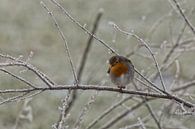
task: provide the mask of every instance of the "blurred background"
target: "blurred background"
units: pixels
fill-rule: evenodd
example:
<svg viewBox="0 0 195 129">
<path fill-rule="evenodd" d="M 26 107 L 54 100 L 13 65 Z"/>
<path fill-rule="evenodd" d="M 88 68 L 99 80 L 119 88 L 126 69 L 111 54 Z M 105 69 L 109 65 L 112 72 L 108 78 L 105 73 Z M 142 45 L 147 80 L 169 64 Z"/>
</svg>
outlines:
<svg viewBox="0 0 195 129">
<path fill-rule="evenodd" d="M 88 29 L 91 30 L 97 14 L 101 8 L 104 12 L 97 30 L 97 35 L 107 43 L 119 53 L 124 56 L 132 52 L 139 43 L 136 39 L 127 36 L 116 31 L 109 23 L 114 22 L 125 30 L 134 32 L 149 42 L 151 46 L 172 45 L 176 40 L 184 24 L 183 20 L 173 8 L 169 2 L 165 0 L 121 0 L 123 1 L 113 0 L 59 0 L 62 6 L 77 20 Z M 10 1 L 6 0 L 1 0 L 0 9 L 0 52 L 9 54 L 15 57 L 19 57 L 25 60 L 29 58 L 29 62 L 38 68 L 59 84 L 72 84 L 74 80 L 62 40 L 48 13 L 40 6 L 40 0 L 14 0 Z M 43 129 L 50 128 L 58 119 L 60 111 L 58 109 L 61 104 L 61 100 L 65 95 L 67 91 L 52 91 L 42 93 L 37 96 L 32 98 L 28 104 L 30 108 L 30 114 L 26 119 L 22 119 L 17 128 L 20 129 Z M 106 109 L 116 102 L 120 100 L 123 96 L 115 93 L 90 91 L 78 91 L 79 97 L 69 115 L 67 124 L 69 129 L 76 121 L 85 104 L 87 104 L 91 96 L 95 94 L 96 96 L 95 102 L 91 105 L 81 124 L 83 129 L 95 118 L 99 115 Z M 106 62 L 113 55 L 102 44 L 94 40 L 88 56 L 81 81 L 82 84 L 108 85 L 112 85 L 107 74 L 108 65 Z M 66 17 L 65 17 L 61 11 L 48 0 L 45 0 L 45 2 L 52 11 L 65 35 L 69 45 L 70 51 L 74 64 L 77 70 L 80 63 L 83 52 L 89 37 L 84 31 L 79 28 Z M 19 102 L 0 105 L 0 128 L 5 129 L 13 128 L 23 107 L 24 102 Z M 145 72 L 149 75 L 156 70 L 154 65 L 149 57 L 150 55 L 145 48 L 139 48 L 130 58 L 137 69 Z M 179 57 L 181 72 L 180 76 L 181 80 L 189 80 L 194 78 L 195 68 L 194 51 L 187 51 Z M 128 116 L 123 120 L 112 127 L 112 129 L 117 129 L 136 122 L 138 117 L 141 117 L 147 114 L 145 107 L 137 110 L 132 116 Z M 0 87 L 3 89 L 8 88 L 20 88 L 25 86 L 21 83 L 2 72 L 0 74 Z M 178 1 L 193 25 L 195 26 L 195 14 L 190 12 L 195 6 L 195 0 L 178 0 Z M 44 86 L 33 74 L 27 72 L 21 68 L 11 68 L 19 75 L 25 77 L 34 83 L 40 86 Z M 177 116 L 175 121 L 171 121 L 172 124 L 179 123 L 184 127 L 193 129 L 195 119 L 191 117 L 185 117 L 179 118 Z M 112 117 L 117 115 L 125 107 L 119 107 L 111 114 L 97 124 L 94 128 L 98 128 Z M 161 64 L 165 54 L 170 49 L 159 49 L 155 47 L 153 49 L 156 53 L 157 60 Z M 172 65 L 164 75 L 167 84 L 171 83 L 170 81 L 175 72 L 175 65 Z M 187 39 L 194 39 L 194 35 L 187 26 L 185 32 L 182 38 L 183 42 Z M 152 128 L 156 128 L 153 122 L 149 122 Z M 161 19 L 164 19 L 156 27 L 155 24 Z M 126 103 L 131 105 L 134 101 Z M 153 105 L 159 106 L 158 102 Z M 181 123 L 176 120 L 181 120 Z"/>
</svg>

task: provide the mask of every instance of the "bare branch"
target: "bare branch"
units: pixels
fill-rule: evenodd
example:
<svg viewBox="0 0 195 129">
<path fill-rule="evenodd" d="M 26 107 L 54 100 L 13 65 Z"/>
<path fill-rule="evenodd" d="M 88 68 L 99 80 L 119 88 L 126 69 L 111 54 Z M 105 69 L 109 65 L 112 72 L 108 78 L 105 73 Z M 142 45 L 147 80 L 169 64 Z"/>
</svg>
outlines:
<svg viewBox="0 0 195 129">
<path fill-rule="evenodd" d="M 65 89 L 69 89 L 76 90 L 74 89 L 91 90 L 105 90 L 109 91 L 125 93 L 130 94 L 134 94 L 146 96 L 157 97 L 161 98 L 172 99 L 180 103 L 184 103 L 185 106 L 189 107 L 193 107 L 194 105 L 189 102 L 186 101 L 173 95 L 168 93 L 164 91 L 159 89 L 158 86 L 157 86 L 150 81 L 141 74 L 135 69 L 136 72 L 150 84 L 154 87 L 155 87 L 160 91 L 166 95 L 154 94 L 156 95 L 151 94 L 135 92 L 126 90 L 122 90 L 115 88 L 108 87 L 110 88 L 104 87 L 94 86 L 90 87 L 92 86 L 81 87 L 83 86 L 74 87 L 70 86 L 70 85 L 66 87 L 62 86 L 54 87 L 44 88 L 28 89 L 22 92 L 32 91 L 35 90 L 54 90 Z M 29 64 L 25 64 L 17 62 L 13 62 L 9 63 L 1 63 L 0 66 L 22 66 L 27 68 L 33 71 L 38 76 L 48 85 L 50 85 L 49 81 L 40 75 L 37 69 L 31 65 Z M 0 90 L 0 94 L 1 93 L 11 92 L 10 90 L 5 90 L 4 92 L 2 89 L 2 92 Z M 14 92 L 14 91 L 15 90 L 11 91 Z M 18 93 L 18 90 L 16 90 L 17 91 Z M 21 92 L 23 91 L 20 91 Z"/>
<path fill-rule="evenodd" d="M 107 44 L 102 40 L 100 38 L 93 34 L 87 29 L 83 26 L 80 24 L 82 23 L 80 23 L 68 13 L 66 9 L 59 4 L 56 0 L 51 0 L 51 2 L 59 8 L 65 15 L 66 16 L 74 23 L 80 28 L 83 30 L 89 35 L 93 36 L 93 38 L 99 42 L 111 51 L 111 52 L 116 54 L 119 55 L 116 51 Z"/>
<path fill-rule="evenodd" d="M 97 91 L 95 94 L 91 96 L 89 102 L 88 100 L 87 104 L 84 105 L 83 109 L 82 109 L 80 114 L 77 120 L 74 125 L 75 128 L 78 129 L 80 128 L 82 122 L 84 117 L 86 114 L 86 113 L 89 109 L 90 105 L 94 103 L 98 93 Z"/>
<path fill-rule="evenodd" d="M 128 100 L 132 99 L 133 97 L 134 96 L 129 96 L 127 97 L 126 97 L 121 100 L 115 104 L 111 106 L 111 107 L 106 110 L 93 121 L 90 123 L 88 127 L 85 128 L 87 129 L 91 129 L 96 123 L 102 119 L 108 114 L 113 111 L 113 110 L 119 106 L 123 103 L 127 101 Z"/>
<path fill-rule="evenodd" d="M 0 102 L 0 105 L 2 105 L 6 103 L 11 102 L 17 101 L 22 97 L 28 94 L 29 94 L 29 92 L 25 92 L 21 94 L 13 97 L 11 97 L 7 99 Z"/>
<path fill-rule="evenodd" d="M 64 34 L 61 29 L 56 19 L 53 14 L 42 0 L 40 3 L 43 7 L 44 8 L 45 8 L 48 13 L 51 17 L 54 23 L 54 24 L 59 32 L 61 37 L 64 42 L 65 49 L 68 56 L 69 61 L 71 66 L 71 71 L 72 69 L 73 76 L 75 80 L 75 83 L 77 86 L 78 82 L 78 81 L 74 66 L 71 56 L 67 41 Z"/>
<path fill-rule="evenodd" d="M 93 42 L 93 37 L 94 36 L 90 35 L 88 40 L 87 43 L 86 47 L 82 56 L 80 65 L 78 71 L 78 80 L 80 81 L 83 71 L 87 58 L 88 55 L 91 47 L 91 43 Z M 100 9 L 97 15 L 94 23 L 93 28 L 91 33 L 94 35 L 96 33 L 99 23 L 100 20 L 103 14 L 103 10 L 101 9 Z"/>
<path fill-rule="evenodd" d="M 179 90 L 184 90 L 191 87 L 195 85 L 195 80 L 185 83 L 184 84 L 173 89 L 171 90 L 174 92 L 181 91 Z"/>
<path fill-rule="evenodd" d="M 77 89 L 84 90 L 88 90 L 105 91 L 110 91 L 119 93 L 135 95 L 141 96 L 152 97 L 165 99 L 174 100 L 179 103 L 183 103 L 185 106 L 191 108 L 195 105 L 187 101 L 177 97 L 177 96 L 170 94 L 167 93 L 166 95 L 159 94 L 155 93 L 151 93 L 138 91 L 124 90 L 120 90 L 122 89 L 115 88 L 111 86 L 107 86 L 91 85 L 79 85 L 76 87 L 73 85 L 57 85 L 57 86 L 49 88 L 48 87 L 44 88 L 40 87 L 42 88 L 31 89 L 33 88 L 27 89 L 14 89 L 0 90 L 0 93 L 11 93 L 24 92 L 41 91 L 39 90 L 43 91 L 62 90 L 79 90 Z"/>
<path fill-rule="evenodd" d="M 176 48 L 180 46 L 180 41 L 184 33 L 186 27 L 186 23 L 185 23 L 180 32 L 177 39 L 175 44 L 174 45 L 165 57 L 163 61 L 163 64 L 167 63 L 167 62 L 170 58 L 172 54 L 173 54 Z"/>
<path fill-rule="evenodd" d="M 51 86 L 55 85 L 55 82 L 53 81 L 48 77 L 47 76 L 47 75 L 42 72 L 31 64 L 27 62 L 22 61 L 22 60 L 16 58 L 9 55 L 5 55 L 0 53 L 0 57 L 7 58 L 5 59 L 9 59 L 13 62 L 4 63 L 0 63 L 0 67 L 15 66 L 22 66 L 26 68 L 31 71 L 41 79 L 48 87 L 53 87 Z"/>
<path fill-rule="evenodd" d="M 43 92 L 45 90 L 43 89 L 44 90 L 39 90 L 34 93 L 30 94 L 31 91 L 22 92 L 24 93 L 17 96 L 11 97 L 7 99 L 0 102 L 0 105 L 2 105 L 6 103 L 19 101 L 24 100 L 28 98 L 31 98 Z M 29 94 L 31 95 L 28 95 Z M 26 96 L 27 95 L 29 96 Z"/>
<path fill-rule="evenodd" d="M 79 84 L 81 80 L 83 73 L 82 75 L 87 59 L 87 57 L 91 48 L 91 45 L 93 41 L 93 36 L 90 35 L 88 40 L 87 43 L 86 47 L 82 56 L 80 65 L 79 66 L 77 76 L 78 82 Z M 94 23 L 93 28 L 91 33 L 94 34 L 95 34 L 99 24 L 99 22 L 102 16 L 103 12 L 103 11 L 104 10 L 100 9 L 97 15 Z M 70 101 L 69 99 L 69 104 L 67 105 L 70 105 L 66 108 L 66 112 L 70 112 L 69 111 L 72 107 L 73 106 L 75 101 L 77 98 L 77 92 L 75 89 L 73 92 L 72 90 Z"/>
<path fill-rule="evenodd" d="M 25 79 L 14 74 L 6 70 L 7 69 L 0 68 L 0 71 L 2 71 L 10 75 L 14 78 L 15 78 L 26 84 L 32 88 L 36 88 L 36 86 L 35 86 L 30 82 Z"/>
<path fill-rule="evenodd" d="M 38 69 L 30 64 L 28 64 L 21 62 L 11 62 L 9 63 L 0 63 L 0 67 L 4 67 L 15 66 L 20 66 L 24 67 L 28 69 L 37 75 L 48 87 L 52 87 L 53 85 L 52 83 L 51 85 L 51 80 L 48 80 L 48 77 L 47 79 L 45 74 L 41 74 Z"/>
<path fill-rule="evenodd" d="M 64 101 L 62 103 L 62 107 L 60 109 L 60 113 L 61 111 L 60 116 L 58 122 L 54 125 L 56 129 L 63 129 L 63 124 L 65 123 L 65 119 L 67 115 L 67 112 L 66 111 L 69 105 L 68 104 L 69 99 L 70 95 L 70 91 L 68 91 L 67 95 L 65 97 L 62 101 Z"/>
<path fill-rule="evenodd" d="M 154 121 L 159 129 L 163 129 L 162 128 L 158 119 L 157 118 L 157 117 L 152 108 L 150 104 L 149 104 L 143 96 L 140 96 L 140 98 L 144 101 L 146 101 L 145 104 L 146 107 L 148 111 L 152 117 Z M 133 82 L 133 86 L 134 84 L 135 89 L 139 91 L 139 90 L 135 82 Z"/>
<path fill-rule="evenodd" d="M 109 121 L 107 122 L 109 123 L 107 123 L 100 128 L 101 129 L 107 129 L 111 127 L 115 124 L 120 120 L 130 113 L 131 112 L 137 109 L 142 106 L 145 102 L 146 101 L 143 101 L 133 106 L 129 109 L 123 112 L 114 118 Z"/>
<path fill-rule="evenodd" d="M 149 43 L 145 43 L 147 42 L 145 41 L 137 35 L 133 33 L 128 32 L 120 29 L 114 22 L 113 24 L 112 24 L 114 28 L 118 30 L 120 32 L 127 35 L 133 36 L 135 38 L 139 41 L 140 41 L 141 44 L 144 45 L 151 55 L 154 61 L 156 67 L 159 74 L 161 83 L 163 87 L 163 90 L 166 91 L 166 86 L 165 86 L 161 71 L 160 70 L 159 66 L 154 54 L 148 44 Z"/>
<path fill-rule="evenodd" d="M 195 30 L 193 26 L 189 20 L 185 15 L 182 8 L 180 6 L 178 2 L 176 1 L 178 0 L 172 0 L 175 4 L 177 8 L 179 11 L 179 12 L 186 23 L 193 33 L 195 36 Z"/>
<path fill-rule="evenodd" d="M 146 37 L 150 37 L 147 39 L 151 39 L 153 33 L 157 30 L 158 26 L 160 26 L 160 24 L 172 15 L 173 10 L 172 10 L 167 14 L 162 16 L 158 19 L 157 20 L 152 26 L 149 30 L 148 32 L 148 36 Z"/>
</svg>

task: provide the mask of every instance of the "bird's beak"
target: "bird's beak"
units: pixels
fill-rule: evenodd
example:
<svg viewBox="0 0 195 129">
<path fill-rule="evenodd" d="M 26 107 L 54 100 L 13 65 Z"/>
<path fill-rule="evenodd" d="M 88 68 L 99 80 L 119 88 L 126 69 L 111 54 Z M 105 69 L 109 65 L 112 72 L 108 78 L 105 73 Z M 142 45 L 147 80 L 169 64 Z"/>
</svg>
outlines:
<svg viewBox="0 0 195 129">
<path fill-rule="evenodd" d="M 107 72 L 109 75 L 110 71 L 110 67 Z"/>
<path fill-rule="evenodd" d="M 109 74 L 112 66 L 110 64 L 107 72 Z"/>
</svg>

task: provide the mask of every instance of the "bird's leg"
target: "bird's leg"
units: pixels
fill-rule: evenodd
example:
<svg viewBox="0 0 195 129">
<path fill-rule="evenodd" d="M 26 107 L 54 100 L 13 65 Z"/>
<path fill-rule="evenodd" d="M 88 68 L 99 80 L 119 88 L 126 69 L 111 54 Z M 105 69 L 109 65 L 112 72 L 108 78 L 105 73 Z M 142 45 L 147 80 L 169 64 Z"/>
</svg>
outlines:
<svg viewBox="0 0 195 129">
<path fill-rule="evenodd" d="M 125 86 L 119 85 L 117 87 L 122 90 L 123 89 L 125 89 Z"/>
</svg>

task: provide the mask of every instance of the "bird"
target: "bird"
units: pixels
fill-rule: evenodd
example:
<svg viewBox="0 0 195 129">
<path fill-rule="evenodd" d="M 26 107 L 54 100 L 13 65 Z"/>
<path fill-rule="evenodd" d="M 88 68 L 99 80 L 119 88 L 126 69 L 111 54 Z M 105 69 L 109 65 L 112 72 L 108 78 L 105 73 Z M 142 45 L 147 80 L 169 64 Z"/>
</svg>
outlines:
<svg viewBox="0 0 195 129">
<path fill-rule="evenodd" d="M 134 75 L 134 66 L 131 61 L 127 58 L 123 56 L 115 55 L 116 56 L 112 56 L 109 60 L 109 67 L 107 72 L 109 75 L 112 83 L 114 83 L 118 88 L 122 90 L 123 89 L 125 89 L 128 84 L 133 81 Z"/>
</svg>

